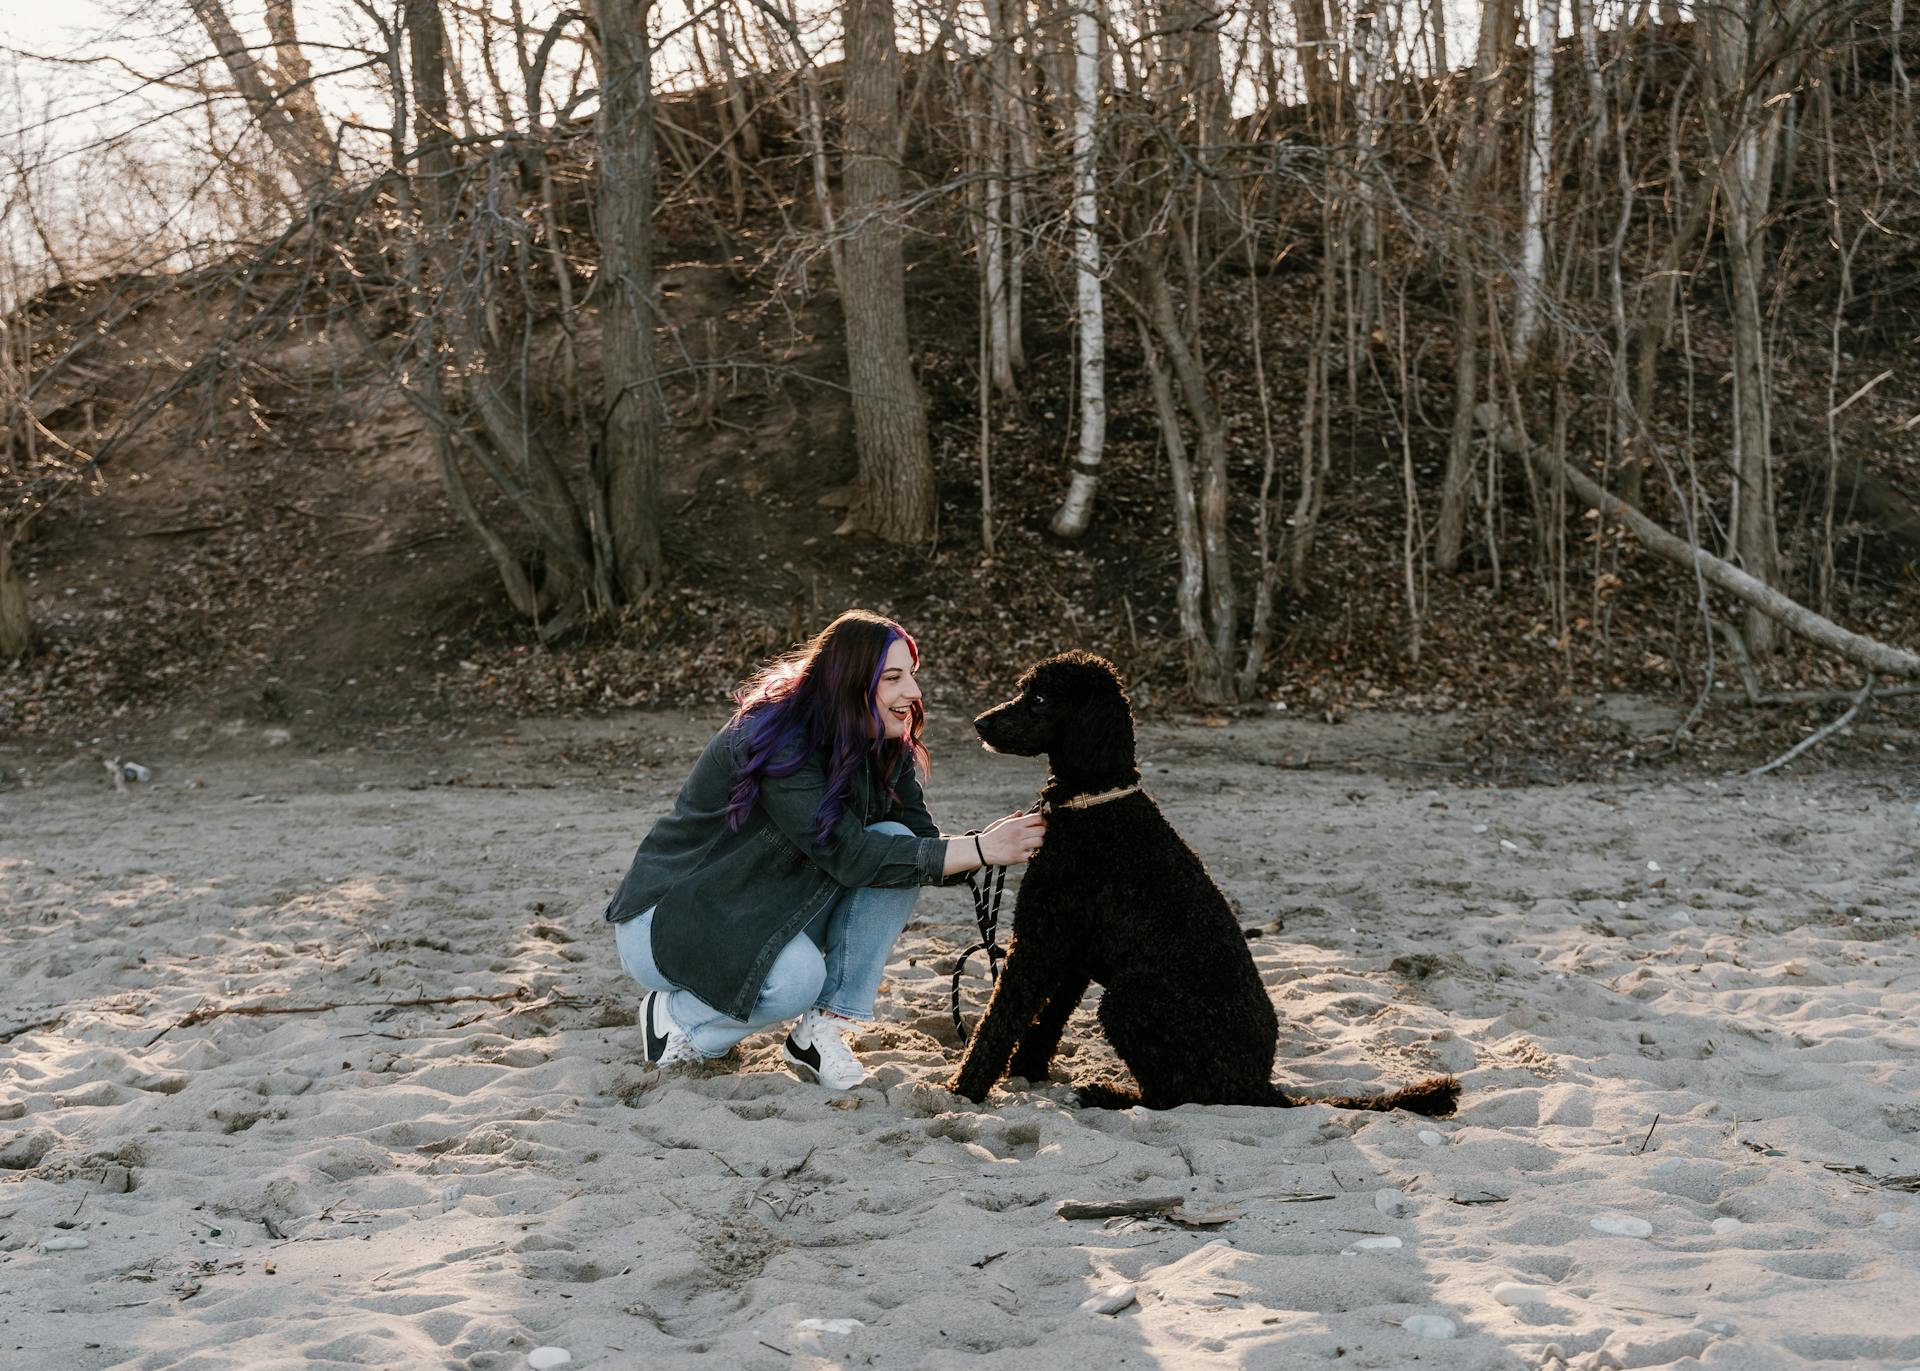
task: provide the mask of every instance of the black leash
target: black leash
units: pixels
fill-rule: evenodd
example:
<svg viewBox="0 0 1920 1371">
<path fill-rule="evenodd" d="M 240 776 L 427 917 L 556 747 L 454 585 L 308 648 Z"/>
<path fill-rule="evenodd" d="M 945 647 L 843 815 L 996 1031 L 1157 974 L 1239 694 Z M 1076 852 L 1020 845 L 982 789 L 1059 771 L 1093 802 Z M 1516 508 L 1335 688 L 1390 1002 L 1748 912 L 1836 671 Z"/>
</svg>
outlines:
<svg viewBox="0 0 1920 1371">
<path fill-rule="evenodd" d="M 960 1014 L 960 982 L 972 953 L 986 951 L 990 981 L 996 985 L 1000 962 L 1006 953 L 997 943 L 997 927 L 1007 874 L 1005 865 L 985 868 L 989 874 L 984 882 L 976 883 L 974 872 L 967 873 L 965 878 L 972 895 L 976 920 L 982 939 L 960 953 L 951 978 L 951 1013 L 956 1032 L 963 1043 L 969 1038 Z"/>
</svg>

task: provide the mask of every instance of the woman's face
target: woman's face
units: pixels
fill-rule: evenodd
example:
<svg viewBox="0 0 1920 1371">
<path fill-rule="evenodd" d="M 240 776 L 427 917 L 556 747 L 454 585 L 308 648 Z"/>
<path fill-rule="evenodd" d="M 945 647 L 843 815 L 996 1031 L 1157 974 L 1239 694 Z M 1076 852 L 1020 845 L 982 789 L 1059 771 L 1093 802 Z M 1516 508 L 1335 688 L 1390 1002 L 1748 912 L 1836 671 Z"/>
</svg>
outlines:
<svg viewBox="0 0 1920 1371">
<path fill-rule="evenodd" d="M 911 705 L 922 696 L 915 677 L 915 666 L 910 648 L 904 640 L 896 638 L 890 645 L 875 692 L 875 704 L 879 711 L 884 735 L 889 738 L 899 738 L 906 734 L 911 725 Z"/>
</svg>

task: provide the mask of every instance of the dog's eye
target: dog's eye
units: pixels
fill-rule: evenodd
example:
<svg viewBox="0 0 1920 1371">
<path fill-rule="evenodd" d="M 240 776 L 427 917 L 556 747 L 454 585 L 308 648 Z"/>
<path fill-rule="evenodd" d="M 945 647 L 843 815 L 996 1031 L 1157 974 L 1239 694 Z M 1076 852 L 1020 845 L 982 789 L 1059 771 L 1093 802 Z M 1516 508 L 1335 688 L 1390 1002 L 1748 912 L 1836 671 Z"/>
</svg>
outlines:
<svg viewBox="0 0 1920 1371">
<path fill-rule="evenodd" d="M 1042 693 L 1036 692 L 1030 696 L 1033 703 L 1045 705 L 1046 701 L 1046 696 Z"/>
</svg>

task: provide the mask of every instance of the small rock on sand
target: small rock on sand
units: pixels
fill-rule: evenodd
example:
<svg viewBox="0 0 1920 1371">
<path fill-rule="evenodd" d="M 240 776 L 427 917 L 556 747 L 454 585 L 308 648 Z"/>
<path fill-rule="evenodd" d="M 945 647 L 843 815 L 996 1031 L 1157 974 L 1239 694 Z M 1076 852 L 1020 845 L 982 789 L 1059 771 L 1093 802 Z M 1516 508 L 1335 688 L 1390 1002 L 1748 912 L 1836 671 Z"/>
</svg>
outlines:
<svg viewBox="0 0 1920 1371">
<path fill-rule="evenodd" d="M 1390 1235 L 1365 1237 L 1356 1241 L 1348 1251 L 1390 1250 L 1401 1248 L 1403 1244 L 1399 1237 Z"/>
<path fill-rule="evenodd" d="M 1452 1320 L 1444 1316 L 1427 1314 L 1411 1315 L 1403 1321 L 1403 1326 L 1407 1332 L 1423 1338 L 1438 1339 L 1449 1339 L 1455 1336 L 1456 1328 Z"/>
<path fill-rule="evenodd" d="M 566 1349 L 555 1346 L 543 1346 L 533 1350 L 528 1356 L 528 1364 L 535 1371 L 543 1371 L 571 1363 L 572 1359 L 571 1353 Z"/>
<path fill-rule="evenodd" d="M 88 1240 L 83 1236 L 68 1234 L 62 1234 L 45 1239 L 41 1245 L 43 1250 L 51 1252 L 83 1249 L 89 1246 Z"/>
<path fill-rule="evenodd" d="M 1720 1235 L 1730 1234 L 1742 1228 L 1742 1221 L 1737 1218 L 1726 1216 L 1713 1219 L 1711 1226 L 1714 1233 Z"/>
<path fill-rule="evenodd" d="M 1590 1226 L 1601 1233 L 1632 1238 L 1644 1238 L 1652 1235 L 1652 1225 L 1646 1220 L 1630 1216 L 1614 1215 L 1605 1215 L 1592 1220 Z"/>
<path fill-rule="evenodd" d="M 1137 1297 L 1136 1287 L 1131 1284 L 1119 1284 L 1107 1288 L 1082 1303 L 1079 1308 L 1090 1313 L 1108 1315 L 1116 1314 L 1133 1304 Z"/>
<path fill-rule="evenodd" d="M 849 1318 L 821 1319 L 816 1317 L 798 1320 L 795 1327 L 804 1332 L 842 1335 L 849 1334 L 865 1326 L 861 1320 Z"/>
<path fill-rule="evenodd" d="M 1443 1135 L 1436 1130 L 1420 1130 L 1417 1136 L 1419 1141 L 1426 1146 L 1441 1146 L 1445 1140 Z"/>
<path fill-rule="evenodd" d="M 1491 1294 L 1501 1304 L 1511 1306 L 1542 1304 L 1549 1302 L 1550 1292 L 1543 1287 L 1517 1282 L 1502 1282 L 1492 1287 Z"/>
</svg>

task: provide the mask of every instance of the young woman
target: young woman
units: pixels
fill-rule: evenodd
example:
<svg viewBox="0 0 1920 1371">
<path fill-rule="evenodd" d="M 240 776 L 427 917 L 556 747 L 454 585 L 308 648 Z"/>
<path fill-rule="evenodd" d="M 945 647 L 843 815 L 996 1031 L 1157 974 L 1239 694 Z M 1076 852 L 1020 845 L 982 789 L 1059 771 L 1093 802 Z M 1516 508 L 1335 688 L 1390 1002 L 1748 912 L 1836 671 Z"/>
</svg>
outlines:
<svg viewBox="0 0 1920 1371">
<path fill-rule="evenodd" d="M 737 712 L 704 749 L 669 813 L 651 828 L 607 910 L 624 970 L 647 988 L 640 1015 L 644 1059 L 664 1068 L 717 1057 L 751 1033 L 797 1018 L 783 1048 L 788 1063 L 828 1088 L 849 1089 L 868 1075 L 841 1037 L 850 1022 L 870 1019 L 886 961 L 923 885 L 950 884 L 983 865 L 1015 865 L 1029 860 L 1045 837 L 1040 815 L 1008 815 L 974 836 L 943 836 L 927 814 L 920 781 L 926 766 L 917 645 L 898 623 L 853 609 L 797 650 L 765 666 L 736 691 Z"/>
</svg>

